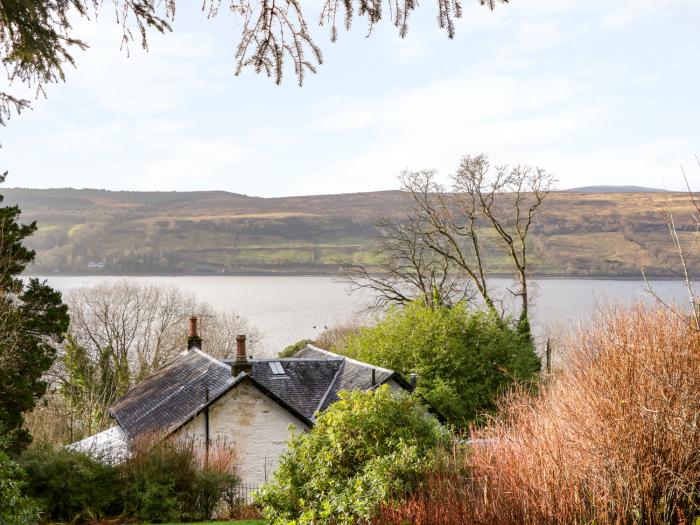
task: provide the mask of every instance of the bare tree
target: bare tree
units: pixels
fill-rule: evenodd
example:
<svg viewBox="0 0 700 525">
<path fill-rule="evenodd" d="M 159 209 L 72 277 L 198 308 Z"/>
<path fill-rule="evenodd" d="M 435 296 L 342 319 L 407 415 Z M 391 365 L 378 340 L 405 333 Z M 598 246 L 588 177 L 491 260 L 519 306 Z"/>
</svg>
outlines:
<svg viewBox="0 0 700 525">
<path fill-rule="evenodd" d="M 490 293 L 486 277 L 485 260 L 482 252 L 484 247 L 481 238 L 482 233 L 478 226 L 479 214 L 474 195 L 458 195 L 446 192 L 445 188 L 436 182 L 436 172 L 431 169 L 418 172 L 404 172 L 400 177 L 402 190 L 407 192 L 413 200 L 418 212 L 424 216 L 422 240 L 429 248 L 451 263 L 454 271 L 462 273 L 473 283 L 486 306 L 496 312 L 496 304 Z"/>
<path fill-rule="evenodd" d="M 418 208 L 401 221 L 386 219 L 380 220 L 377 224 L 381 233 L 374 249 L 376 263 L 371 266 L 359 263 L 341 262 L 340 280 L 350 285 L 352 290 L 366 290 L 371 292 L 372 300 L 368 307 L 371 310 L 381 310 L 391 304 L 405 304 L 418 298 L 430 307 L 451 305 L 470 296 L 471 288 L 461 275 L 454 271 L 453 265 L 449 259 L 430 248 L 424 240 L 425 216 Z"/>
<path fill-rule="evenodd" d="M 148 375 L 185 349 L 187 320 L 192 315 L 199 316 L 204 350 L 216 357 L 225 357 L 232 354 L 235 334 L 247 333 L 250 347 L 253 351 L 260 337 L 258 332 L 244 319 L 234 313 L 226 314 L 216 313 L 208 304 L 197 301 L 195 297 L 173 286 L 162 286 L 136 283 L 124 280 L 113 284 L 101 284 L 91 287 L 78 288 L 70 292 L 67 297 L 71 318 L 70 333 L 77 343 L 96 355 L 100 349 L 109 348 L 118 358 L 128 361 L 132 381 L 137 381 Z"/>
<path fill-rule="evenodd" d="M 519 165 L 514 167 L 498 166 L 492 169 L 485 154 L 476 156 L 465 156 L 453 178 L 455 193 L 467 203 L 462 209 L 471 214 L 476 209 L 479 214 L 497 235 L 501 245 L 509 257 L 517 283 L 517 288 L 511 292 L 522 300 L 520 318 L 521 323 L 528 323 L 529 298 L 527 279 L 530 266 L 527 240 L 534 218 L 540 207 L 552 189 L 554 178 L 543 169 Z"/>
<path fill-rule="evenodd" d="M 412 200 L 412 212 L 405 221 L 383 228 L 378 246 L 383 262 L 376 273 L 366 266 L 357 264 L 345 265 L 346 276 L 356 288 L 369 288 L 380 296 L 374 304 L 404 303 L 421 295 L 429 298 L 435 289 L 438 300 L 448 303 L 451 297 L 471 298 L 471 284 L 486 307 L 500 314 L 496 298 L 492 294 L 488 280 L 487 255 L 503 255 L 509 261 L 516 283 L 511 293 L 520 299 L 520 324 L 523 331 L 529 333 L 529 300 L 528 279 L 531 266 L 528 238 L 535 217 L 552 188 L 555 179 L 541 168 L 500 166 L 492 168 L 485 155 L 464 156 L 459 167 L 452 177 L 452 186 L 449 191 L 436 182 L 436 171 L 403 172 L 400 177 L 402 189 Z"/>
</svg>

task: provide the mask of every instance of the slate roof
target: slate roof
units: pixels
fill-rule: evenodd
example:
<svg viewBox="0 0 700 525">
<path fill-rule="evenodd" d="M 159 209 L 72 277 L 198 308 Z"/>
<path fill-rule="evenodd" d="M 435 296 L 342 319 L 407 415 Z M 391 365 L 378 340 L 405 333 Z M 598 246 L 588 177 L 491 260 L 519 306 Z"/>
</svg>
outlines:
<svg viewBox="0 0 700 525">
<path fill-rule="evenodd" d="M 329 387 L 327 394 L 318 411 L 323 411 L 334 402 L 338 400 L 338 393 L 342 390 L 370 390 L 384 383 L 390 379 L 394 379 L 408 390 L 412 390 L 400 376 L 391 370 L 375 366 L 338 355 L 311 345 L 308 345 L 295 354 L 295 358 L 308 358 L 333 360 L 341 359 L 341 366 L 338 376 Z M 371 374 L 374 369 L 374 382 Z"/>
<path fill-rule="evenodd" d="M 338 399 L 339 390 L 370 390 L 393 378 L 403 387 L 410 390 L 410 386 L 393 371 L 359 362 L 309 345 L 290 359 L 251 359 L 252 369 L 250 374 L 242 373 L 235 377 L 232 376 L 230 361 L 220 361 L 195 348 L 181 354 L 127 393 L 110 407 L 110 412 L 129 439 L 150 432 L 171 433 L 242 381 L 251 381 L 261 391 L 309 425 L 313 424 L 316 415 Z M 272 369 L 280 367 L 284 373 L 277 373 Z M 374 384 L 371 376 L 374 368 Z"/>
<path fill-rule="evenodd" d="M 308 419 L 312 419 L 329 389 L 342 365 L 342 360 L 296 359 L 286 359 L 253 360 L 252 376 L 255 380 L 288 404 L 294 407 Z M 284 371 L 284 375 L 277 375 L 273 373 L 269 363 L 275 361 L 280 363 Z"/>
<path fill-rule="evenodd" d="M 124 396 L 111 405 L 110 412 L 130 439 L 148 432 L 171 432 L 194 412 L 206 406 L 207 388 L 209 392 L 209 399 L 215 399 L 231 387 L 234 381 L 229 366 L 195 348 L 181 354 L 132 389 Z"/>
<path fill-rule="evenodd" d="M 106 463 L 115 465 L 121 462 L 128 457 L 128 442 L 125 434 L 119 426 L 116 425 L 82 440 L 74 443 L 65 447 L 71 450 L 88 454 L 96 459 Z"/>
</svg>

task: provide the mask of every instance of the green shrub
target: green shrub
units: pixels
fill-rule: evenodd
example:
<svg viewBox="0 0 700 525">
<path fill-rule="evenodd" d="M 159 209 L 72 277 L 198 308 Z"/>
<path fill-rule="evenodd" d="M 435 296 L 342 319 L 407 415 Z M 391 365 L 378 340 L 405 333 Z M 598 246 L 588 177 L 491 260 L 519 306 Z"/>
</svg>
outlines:
<svg viewBox="0 0 700 525">
<path fill-rule="evenodd" d="M 446 433 L 415 397 L 404 394 L 393 394 L 386 385 L 372 392 L 341 392 L 340 400 L 319 416 L 316 424 L 310 432 L 294 436 L 289 443 L 289 449 L 283 456 L 271 482 L 263 486 L 256 495 L 256 502 L 264 507 L 264 516 L 274 524 L 347 524 L 368 522 L 376 512 L 381 502 L 393 496 L 410 490 L 417 484 L 424 469 L 431 463 L 436 445 L 446 437 Z"/>
<path fill-rule="evenodd" d="M 72 522 L 83 519 L 96 519 L 117 513 L 121 510 L 119 498 L 119 477 L 116 469 L 88 455 L 63 448 L 54 449 L 47 443 L 27 449 L 20 458 L 20 463 L 26 474 L 27 484 L 25 490 L 27 494 L 41 502 L 45 513 L 44 518 L 53 521 L 67 521 Z"/>
<path fill-rule="evenodd" d="M 225 493 L 239 482 L 234 473 L 234 456 L 230 448 L 220 444 L 213 446 L 210 455 L 210 460 L 205 467 L 203 458 L 199 458 L 193 442 L 179 442 L 167 439 L 153 439 L 135 445 L 131 458 L 120 467 L 122 474 L 124 490 L 124 515 L 146 521 L 155 522 L 210 519 L 216 507 Z"/>
<path fill-rule="evenodd" d="M 25 496 L 24 491 L 26 484 L 23 479 L 25 474 L 18 464 L 11 460 L 4 451 L 0 449 L 0 525 L 33 525 L 39 521 L 40 514 L 40 505 L 34 500 Z"/>
<path fill-rule="evenodd" d="M 529 338 L 522 336 L 512 324 L 488 312 L 470 311 L 465 304 L 431 309 L 417 302 L 401 308 L 392 308 L 374 327 L 366 327 L 349 336 L 346 348 L 336 350 L 356 359 L 395 370 L 407 377 L 411 372 L 418 375 L 417 391 L 454 425 L 464 428 L 482 412 L 494 410 L 496 398 L 517 382 L 531 381 L 540 369 L 541 364 Z"/>
</svg>

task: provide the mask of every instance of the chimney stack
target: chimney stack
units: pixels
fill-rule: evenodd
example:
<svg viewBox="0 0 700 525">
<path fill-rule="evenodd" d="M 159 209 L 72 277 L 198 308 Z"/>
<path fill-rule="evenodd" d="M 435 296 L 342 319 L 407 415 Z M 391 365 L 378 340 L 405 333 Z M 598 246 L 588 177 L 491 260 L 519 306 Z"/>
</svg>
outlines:
<svg viewBox="0 0 700 525">
<path fill-rule="evenodd" d="M 246 352 L 246 335 L 236 335 L 236 355 L 232 367 L 232 373 L 234 377 L 243 372 L 250 374 L 252 371 L 252 364 L 248 360 Z"/>
<path fill-rule="evenodd" d="M 202 341 L 201 337 L 199 337 L 197 329 L 197 322 L 198 320 L 196 316 L 191 316 L 189 320 L 189 326 L 187 342 L 187 349 L 190 350 L 194 347 L 201 349 L 202 347 Z"/>
</svg>

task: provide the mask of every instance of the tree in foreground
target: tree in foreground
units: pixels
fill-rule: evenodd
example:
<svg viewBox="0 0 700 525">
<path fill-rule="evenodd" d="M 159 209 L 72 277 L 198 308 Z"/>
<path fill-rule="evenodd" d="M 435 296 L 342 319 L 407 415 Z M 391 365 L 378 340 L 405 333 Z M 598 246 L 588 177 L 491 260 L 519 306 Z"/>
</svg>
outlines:
<svg viewBox="0 0 700 525">
<path fill-rule="evenodd" d="M 31 436 L 23 426 L 25 413 L 33 409 L 37 400 L 45 393 L 47 384 L 42 377 L 54 362 L 57 347 L 62 341 L 69 322 L 67 308 L 63 303 L 60 293 L 35 278 L 26 281 L 20 278 L 20 274 L 34 259 L 35 253 L 23 247 L 23 241 L 36 230 L 36 223 L 25 225 L 19 223 L 20 209 L 16 206 L 0 207 L 0 426 L 6 434 L 8 451 L 16 453 L 31 442 Z M 0 182 L 5 181 L 2 175 Z"/>
<path fill-rule="evenodd" d="M 499 396 L 514 386 L 532 381 L 540 370 L 541 364 L 529 339 L 521 335 L 511 324 L 489 311 L 473 311 L 463 302 L 451 307 L 430 308 L 418 301 L 403 307 L 394 307 L 374 326 L 360 329 L 358 333 L 348 337 L 346 347 L 338 350 L 351 357 L 376 365 L 396 370 L 406 377 L 411 373 L 418 374 L 417 391 L 454 425 L 464 428 L 482 413 L 494 410 Z"/>
<path fill-rule="evenodd" d="M 105 0 L 12 0 L 0 3 L 0 57 L 7 70 L 9 81 L 19 82 L 42 93 L 46 84 L 64 80 L 64 66 L 75 65 L 73 51 L 87 49 L 88 44 L 75 36 L 72 23 L 81 18 L 96 18 Z M 299 0 L 204 0 L 201 4 L 203 13 L 209 18 L 216 17 L 220 10 L 228 8 L 242 23 L 235 54 L 235 71 L 237 75 L 245 68 L 251 68 L 257 73 L 263 73 L 281 83 L 286 59 L 290 60 L 300 86 L 307 71 L 314 72 L 323 61 L 321 50 L 312 38 L 307 24 L 308 10 Z M 420 5 L 413 0 L 360 0 L 352 1 L 324 0 L 321 4 L 321 13 L 313 16 L 322 25 L 330 25 L 331 41 L 336 41 L 339 24 L 349 30 L 355 16 L 366 17 L 369 33 L 387 14 L 402 38 L 406 36 L 410 14 Z M 122 47 L 136 40 L 147 50 L 147 33 L 150 28 L 161 33 L 170 31 L 176 10 L 176 0 L 112 0 L 117 23 L 123 28 Z M 453 38 L 455 31 L 454 20 L 462 16 L 462 0 L 437 0 L 438 26 L 446 31 L 448 37 Z M 0 123 L 4 123 L 13 111 L 18 112 L 30 106 L 28 100 L 0 91 Z M 510 0 L 478 0 L 480 4 L 493 10 L 497 2 L 506 3 Z"/>
<path fill-rule="evenodd" d="M 436 447 L 446 439 L 445 432 L 414 396 L 392 393 L 388 386 L 382 386 L 373 392 L 341 392 L 340 399 L 319 416 L 316 424 L 310 432 L 294 436 L 289 443 L 289 449 L 282 458 L 272 481 L 262 487 L 256 496 L 257 502 L 263 506 L 266 518 L 276 525 L 289 523 L 306 524 L 342 524 L 368 523 L 382 503 L 393 495 L 406 493 L 418 484 L 422 471 L 431 464 Z"/>
</svg>

